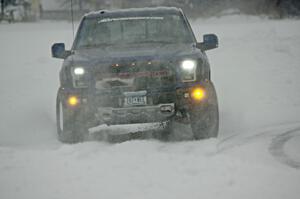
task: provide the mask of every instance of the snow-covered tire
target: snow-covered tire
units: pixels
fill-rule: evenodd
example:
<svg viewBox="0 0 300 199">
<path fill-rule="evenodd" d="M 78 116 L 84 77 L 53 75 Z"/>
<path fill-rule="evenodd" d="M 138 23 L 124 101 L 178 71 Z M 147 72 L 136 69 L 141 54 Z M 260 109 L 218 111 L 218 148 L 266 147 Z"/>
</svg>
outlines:
<svg viewBox="0 0 300 199">
<path fill-rule="evenodd" d="M 69 111 L 64 104 L 59 93 L 58 92 L 56 103 L 56 118 L 57 130 L 58 138 L 61 142 L 66 143 L 76 143 L 84 141 L 84 139 L 88 131 L 84 124 L 77 119 L 76 114 L 70 114 Z"/>
<path fill-rule="evenodd" d="M 166 125 L 161 134 L 160 140 L 161 139 L 163 141 L 169 141 L 171 136 L 172 136 L 174 129 L 174 121 L 173 119 L 169 119 L 171 120 L 167 121 Z"/>
<path fill-rule="evenodd" d="M 209 106 L 203 111 L 197 113 L 195 112 L 191 114 L 191 127 L 194 137 L 194 139 L 198 140 L 201 139 L 205 139 L 209 138 L 216 137 L 218 136 L 219 122 L 218 111 L 217 107 L 213 106 Z"/>
<path fill-rule="evenodd" d="M 160 125 L 163 125 L 161 130 L 155 130 L 152 132 L 152 136 L 154 139 L 158 139 L 158 140 L 166 142 L 170 140 L 171 136 L 173 133 L 173 125 L 174 127 L 173 123 L 174 123 L 173 119 L 169 119 L 171 120 L 165 122 L 162 124 Z"/>
<path fill-rule="evenodd" d="M 208 92 L 208 96 L 209 98 L 207 103 L 205 106 L 198 109 L 197 107 L 190 111 L 190 115 L 191 127 L 194 137 L 196 140 L 209 138 L 216 137 L 218 136 L 219 126 L 219 117 L 218 104 L 216 92 L 214 87 L 212 83 L 210 83 L 206 88 Z"/>
</svg>

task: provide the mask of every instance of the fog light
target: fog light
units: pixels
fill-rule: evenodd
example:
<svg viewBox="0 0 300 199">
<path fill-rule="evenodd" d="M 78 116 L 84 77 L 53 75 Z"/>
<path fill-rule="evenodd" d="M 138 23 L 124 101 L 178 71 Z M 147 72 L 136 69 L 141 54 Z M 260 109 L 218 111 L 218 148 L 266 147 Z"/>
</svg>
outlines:
<svg viewBox="0 0 300 199">
<path fill-rule="evenodd" d="M 198 100 L 198 101 L 202 100 L 206 97 L 206 93 L 204 89 L 202 88 L 197 88 L 193 90 L 191 95 L 193 99 Z"/>
<path fill-rule="evenodd" d="M 70 96 L 68 99 L 68 104 L 71 106 L 77 106 L 79 104 L 79 100 L 77 96 Z"/>
</svg>

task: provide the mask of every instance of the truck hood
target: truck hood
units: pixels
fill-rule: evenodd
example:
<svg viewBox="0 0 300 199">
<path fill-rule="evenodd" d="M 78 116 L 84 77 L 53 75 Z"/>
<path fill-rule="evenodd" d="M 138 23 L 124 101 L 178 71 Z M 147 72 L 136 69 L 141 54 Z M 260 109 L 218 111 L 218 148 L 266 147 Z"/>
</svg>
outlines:
<svg viewBox="0 0 300 199">
<path fill-rule="evenodd" d="M 78 63 L 90 66 L 94 66 L 100 63 L 105 63 L 109 64 L 114 63 L 125 61 L 150 61 L 154 60 L 167 61 L 175 61 L 186 56 L 191 56 L 197 53 L 197 49 L 195 48 L 193 44 L 134 44 L 132 45 L 108 46 L 100 48 L 86 49 L 76 50 L 74 54 L 67 59 L 75 63 L 74 64 Z"/>
</svg>

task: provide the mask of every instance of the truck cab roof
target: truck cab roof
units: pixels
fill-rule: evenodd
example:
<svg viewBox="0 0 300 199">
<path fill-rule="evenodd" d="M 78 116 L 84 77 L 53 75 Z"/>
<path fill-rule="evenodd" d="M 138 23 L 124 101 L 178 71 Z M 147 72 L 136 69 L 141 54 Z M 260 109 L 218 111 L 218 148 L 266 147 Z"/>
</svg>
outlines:
<svg viewBox="0 0 300 199">
<path fill-rule="evenodd" d="M 174 7 L 153 7 L 149 8 L 133 8 L 125 9 L 107 10 L 103 10 L 95 11 L 88 13 L 83 17 L 88 18 L 95 18 L 102 17 L 100 18 L 119 17 L 128 17 L 147 16 L 151 16 L 169 14 L 177 14 L 182 13 L 182 10 L 178 8 Z"/>
</svg>

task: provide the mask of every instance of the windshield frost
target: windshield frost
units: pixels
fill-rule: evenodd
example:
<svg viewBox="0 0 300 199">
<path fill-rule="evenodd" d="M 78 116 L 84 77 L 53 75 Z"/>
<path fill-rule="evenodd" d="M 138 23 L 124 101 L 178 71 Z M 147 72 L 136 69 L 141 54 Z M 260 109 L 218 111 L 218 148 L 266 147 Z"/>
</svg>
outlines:
<svg viewBox="0 0 300 199">
<path fill-rule="evenodd" d="M 132 17 L 110 18 L 101 18 L 85 19 L 79 32 L 75 48 L 87 48 L 100 46 L 105 45 L 125 44 L 142 43 L 190 43 L 193 41 L 193 37 L 191 33 L 184 22 L 181 16 L 177 15 L 163 15 L 165 16 L 149 17 Z"/>
</svg>

